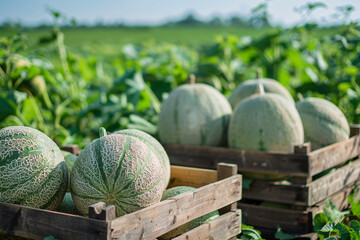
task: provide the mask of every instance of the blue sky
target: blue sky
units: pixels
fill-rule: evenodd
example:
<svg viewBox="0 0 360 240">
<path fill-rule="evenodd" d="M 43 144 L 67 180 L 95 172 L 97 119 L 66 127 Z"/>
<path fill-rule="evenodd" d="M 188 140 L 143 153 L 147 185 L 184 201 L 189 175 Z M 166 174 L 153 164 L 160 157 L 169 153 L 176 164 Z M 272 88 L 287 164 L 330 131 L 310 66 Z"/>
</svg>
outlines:
<svg viewBox="0 0 360 240">
<path fill-rule="evenodd" d="M 87 23 L 93 23 L 100 21 L 106 23 L 123 22 L 129 24 L 157 24 L 165 22 L 170 19 L 178 19 L 191 12 L 205 20 L 209 19 L 214 16 L 218 16 L 225 17 L 238 14 L 245 16 L 250 15 L 251 9 L 259 4 L 264 2 L 264 0 L 191 0 L 106 0 L 99 1 L 88 0 L 0 0 L 0 23 L 7 21 L 18 21 L 28 25 L 34 25 L 45 22 L 51 23 L 52 19 L 46 9 L 47 6 L 60 11 L 70 18 L 74 17 L 78 22 Z M 273 23 L 280 23 L 289 26 L 303 22 L 307 17 L 295 12 L 294 9 L 298 8 L 311 1 L 287 0 L 268 0 L 269 12 Z M 326 23 L 339 22 L 340 20 L 332 16 L 336 11 L 337 6 L 350 5 L 354 6 L 355 10 L 351 16 L 353 20 L 357 19 L 360 20 L 360 0 L 328 0 L 323 2 L 327 5 L 327 8 L 317 8 L 308 19 L 316 20 L 320 23 Z"/>
</svg>

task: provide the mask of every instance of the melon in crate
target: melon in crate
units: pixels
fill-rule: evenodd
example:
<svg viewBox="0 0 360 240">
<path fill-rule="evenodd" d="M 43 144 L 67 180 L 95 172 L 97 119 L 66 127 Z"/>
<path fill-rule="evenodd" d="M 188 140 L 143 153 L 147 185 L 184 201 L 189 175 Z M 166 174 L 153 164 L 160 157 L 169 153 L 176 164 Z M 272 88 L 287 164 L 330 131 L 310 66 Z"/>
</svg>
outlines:
<svg viewBox="0 0 360 240">
<path fill-rule="evenodd" d="M 252 95 L 257 93 L 257 89 L 260 84 L 262 84 L 264 88 L 265 93 L 273 93 L 278 94 L 283 97 L 289 102 L 293 104 L 295 104 L 293 99 L 291 95 L 287 89 L 277 81 L 273 79 L 267 78 L 261 78 L 259 79 L 247 80 L 243 82 L 234 90 L 229 98 L 229 101 L 233 109 L 235 109 L 236 105 L 244 99 L 251 96 Z"/>
<path fill-rule="evenodd" d="M 347 120 L 345 116 L 341 110 L 334 104 L 329 101 L 324 99 L 311 97 L 301 100 L 296 103 L 296 107 L 299 113 L 304 126 L 305 138 L 306 141 L 311 142 L 312 151 L 327 145 L 345 140 L 349 138 L 350 128 Z"/>
<path fill-rule="evenodd" d="M 293 152 L 294 145 L 304 144 L 304 132 L 302 123 L 299 115 L 294 105 L 283 97 L 277 94 L 269 93 L 264 93 L 261 84 L 259 88 L 259 93 L 240 102 L 235 109 L 230 122 L 228 137 L 228 141 L 229 147 L 244 150 L 253 150 L 289 153 Z M 284 178 L 286 175 L 269 174 L 255 173 L 250 176 L 254 178 L 275 179 Z"/>
<path fill-rule="evenodd" d="M 53 210 L 57 208 L 61 202 L 66 191 L 68 179 L 68 172 L 64 158 L 58 146 L 45 134 L 33 128 L 20 126 L 12 126 L 0 129 L 0 202 L 10 203 L 39 208 Z"/>
<path fill-rule="evenodd" d="M 61 151 L 64 157 L 66 165 L 67 165 L 68 173 L 68 181 L 67 192 L 70 192 L 71 188 L 70 190 L 70 181 L 71 171 L 74 164 L 76 160 L 76 155 L 73 154 L 69 152 L 65 151 L 61 150 L 63 151 Z"/>
<path fill-rule="evenodd" d="M 166 144 L 176 144 L 200 146 L 218 146 L 223 145 L 226 141 L 226 135 L 230 116 L 232 112 L 231 107 L 226 98 L 218 91 L 214 88 L 208 85 L 199 83 L 192 83 L 183 85 L 172 91 L 163 104 L 160 112 L 158 125 L 160 141 Z"/>
<path fill-rule="evenodd" d="M 69 192 L 67 192 L 64 197 L 63 200 L 59 206 L 56 210 L 56 211 L 66 213 L 77 215 L 80 215 L 79 211 L 76 209 L 73 199 L 72 201 L 71 193 Z"/>
<path fill-rule="evenodd" d="M 165 150 L 162 145 L 158 142 L 159 141 L 150 135 L 142 131 L 134 129 L 124 129 L 126 130 L 122 130 L 114 132 L 113 134 L 121 134 L 130 136 L 134 137 L 138 139 L 144 143 L 150 148 L 160 161 L 161 166 L 164 173 L 163 175 L 165 184 L 164 185 L 164 190 L 165 190 L 170 180 L 170 161 L 168 156 Z"/>
<path fill-rule="evenodd" d="M 132 136 L 120 134 L 114 134 L 106 135 L 105 129 L 101 128 L 100 133 L 100 138 L 93 141 L 85 147 L 78 156 L 71 173 L 71 193 L 76 207 L 82 215 L 88 215 L 88 210 L 89 206 L 98 202 L 104 202 L 108 205 L 115 205 L 117 216 L 121 216 L 149 206 L 160 201 L 164 187 L 164 174 L 159 160 L 149 147 L 144 143 L 138 139 Z"/>
<path fill-rule="evenodd" d="M 172 230 L 158 238 L 161 240 L 166 240 L 171 239 L 186 232 L 190 231 L 190 230 L 210 221 L 218 217 L 219 217 L 219 213 L 217 210 L 212 212 L 193 220 Z M 161 200 L 165 200 L 172 197 L 179 195 L 186 192 L 193 191 L 197 188 L 186 186 L 178 186 L 176 187 L 170 188 L 165 191 L 164 192 Z"/>
</svg>

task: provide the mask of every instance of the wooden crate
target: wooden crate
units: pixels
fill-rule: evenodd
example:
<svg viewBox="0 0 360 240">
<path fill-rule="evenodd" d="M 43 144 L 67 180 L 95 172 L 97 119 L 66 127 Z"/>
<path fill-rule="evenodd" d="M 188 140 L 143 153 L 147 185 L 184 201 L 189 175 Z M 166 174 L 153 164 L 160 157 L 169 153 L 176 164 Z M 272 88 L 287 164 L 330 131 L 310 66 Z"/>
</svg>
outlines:
<svg viewBox="0 0 360 240">
<path fill-rule="evenodd" d="M 352 125 L 351 130 L 351 137 L 347 140 L 312 151 L 309 143 L 294 147 L 294 153 L 283 153 L 239 150 L 222 147 L 199 147 L 175 145 L 164 145 L 172 164 L 205 168 L 214 168 L 218 162 L 232 163 L 237 165 L 240 173 L 254 172 L 259 173 L 282 174 L 290 176 L 288 181 L 253 181 L 248 188 L 243 188 L 243 199 L 249 203 L 240 205 L 244 215 L 254 216 L 249 213 L 256 213 L 257 218 L 251 217 L 255 220 L 245 223 L 256 226 L 276 228 L 276 224 L 289 223 L 286 228 L 292 232 L 310 232 L 312 224 L 312 218 L 321 208 L 321 204 L 328 198 L 339 196 L 352 190 L 360 178 L 360 160 L 356 159 L 360 154 L 360 125 Z M 267 208 L 255 205 L 259 200 L 292 205 L 290 210 Z M 314 176 L 331 168 L 337 168 L 334 172 L 314 180 Z M 339 206 L 343 208 L 346 204 Z"/>
<path fill-rule="evenodd" d="M 115 206 L 105 206 L 105 203 L 98 203 L 89 207 L 89 217 L 75 215 L 46 210 L 38 209 L 12 204 L 0 203 L 0 232 L 32 239 L 43 239 L 48 236 L 52 236 L 58 239 L 134 239 L 154 239 L 173 229 L 210 212 L 217 210 L 221 213 L 220 217 L 189 231 L 175 239 L 230 239 L 241 233 L 241 210 L 237 209 L 236 202 L 241 199 L 242 176 L 238 174 L 236 165 L 228 164 L 218 164 L 217 171 L 175 166 L 171 166 L 171 186 L 185 185 L 199 187 L 193 191 L 182 194 L 132 213 L 115 218 Z"/>
</svg>

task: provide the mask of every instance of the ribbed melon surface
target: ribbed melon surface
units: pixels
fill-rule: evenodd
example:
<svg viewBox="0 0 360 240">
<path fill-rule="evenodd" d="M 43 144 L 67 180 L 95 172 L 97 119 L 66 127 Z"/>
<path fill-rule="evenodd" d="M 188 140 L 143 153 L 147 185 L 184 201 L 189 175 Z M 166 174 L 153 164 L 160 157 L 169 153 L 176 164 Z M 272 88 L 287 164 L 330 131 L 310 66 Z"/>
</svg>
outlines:
<svg viewBox="0 0 360 240">
<path fill-rule="evenodd" d="M 170 180 L 170 161 L 168 156 L 164 148 L 163 147 L 155 138 L 148 134 L 142 131 L 134 129 L 124 129 L 126 130 L 122 130 L 114 132 L 113 134 L 121 134 L 131 136 L 136 138 L 140 140 L 148 146 L 153 152 L 160 161 L 164 174 L 164 190 L 165 190 Z"/>
<path fill-rule="evenodd" d="M 347 119 L 339 108 L 328 100 L 317 98 L 307 98 L 303 100 L 296 103 L 296 107 L 299 113 L 303 123 L 305 134 L 305 140 L 311 142 L 311 149 L 314 150 L 323 147 L 327 145 L 345 140 L 349 138 L 350 128 Z"/>
<path fill-rule="evenodd" d="M 52 210 L 56 209 L 61 202 L 66 191 L 68 177 L 67 168 L 61 151 L 57 145 L 47 136 L 43 133 L 30 127 L 14 126 L 4 128 L 0 130 L 0 202 L 12 203 L 27 206 Z"/>
<path fill-rule="evenodd" d="M 294 105 L 282 97 L 276 94 L 269 94 L 257 95 L 246 99 L 239 103 L 236 108 L 230 122 L 228 139 L 229 147 L 233 148 L 249 150 L 277 151 L 282 152 L 293 152 L 294 145 L 301 144 L 304 142 L 304 132 L 302 123 L 299 115 Z"/>
<path fill-rule="evenodd" d="M 76 207 L 82 215 L 87 215 L 89 205 L 102 201 L 109 205 L 115 205 L 116 209 L 116 215 L 119 216 L 132 212 L 159 202 L 164 188 L 163 173 L 160 162 L 148 146 L 134 137 L 117 134 L 110 135 L 101 137 L 93 141 L 88 145 L 84 149 L 78 156 L 71 173 L 71 193 Z"/>
<path fill-rule="evenodd" d="M 164 102 L 161 109 L 158 126 L 160 139 L 162 143 L 202 146 L 218 146 L 223 144 L 226 140 L 226 134 L 231 113 L 232 113 L 231 107 L 226 98 L 219 92 L 211 86 L 203 84 L 186 84 L 174 90 Z"/>
<path fill-rule="evenodd" d="M 210 221 L 220 216 L 218 211 L 214 211 L 198 218 L 179 227 L 174 229 L 158 238 L 161 240 L 166 240 L 171 239 L 190 230 Z M 186 186 L 178 186 L 166 190 L 164 192 L 161 200 L 165 200 L 183 193 L 195 190 L 197 188 Z"/>
<path fill-rule="evenodd" d="M 272 79 L 267 78 L 263 78 L 261 79 L 251 80 L 247 80 L 242 83 L 234 90 L 229 98 L 229 101 L 233 109 L 235 109 L 236 105 L 242 100 L 252 95 L 257 93 L 257 89 L 260 84 L 262 84 L 264 88 L 265 93 L 273 93 L 278 94 L 282 96 L 288 101 L 293 104 L 295 104 L 293 99 L 291 95 L 286 88 L 277 81 Z"/>
<path fill-rule="evenodd" d="M 63 151 L 61 151 L 64 157 L 65 161 L 68 171 L 68 183 L 67 192 L 69 192 L 71 191 L 70 186 L 70 181 L 71 171 L 76 159 L 76 155 L 73 154 L 69 152 L 65 151 L 61 150 Z"/>
</svg>

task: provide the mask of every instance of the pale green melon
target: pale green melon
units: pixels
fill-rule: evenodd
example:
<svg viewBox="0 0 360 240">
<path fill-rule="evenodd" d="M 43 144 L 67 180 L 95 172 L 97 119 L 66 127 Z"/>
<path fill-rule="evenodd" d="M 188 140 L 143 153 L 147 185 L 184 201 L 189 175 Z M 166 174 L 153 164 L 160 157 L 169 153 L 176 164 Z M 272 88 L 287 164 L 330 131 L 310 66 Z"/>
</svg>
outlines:
<svg viewBox="0 0 360 240">
<path fill-rule="evenodd" d="M 229 147 L 234 148 L 248 150 L 255 150 L 270 151 L 285 152 L 289 153 L 293 152 L 294 145 L 302 144 L 304 141 L 304 132 L 302 123 L 299 115 L 294 105 L 279 95 L 270 93 L 262 95 L 256 95 L 250 98 L 248 98 L 239 103 L 236 108 L 230 122 L 228 139 Z"/>
<path fill-rule="evenodd" d="M 205 84 L 185 84 L 172 91 L 168 97 L 164 102 L 161 109 L 158 125 L 160 139 L 162 143 L 171 144 L 176 144 L 202 146 L 218 146 L 224 144 L 226 140 L 226 134 L 231 113 L 232 113 L 231 107 L 226 98 L 214 88 Z"/>
<path fill-rule="evenodd" d="M 164 148 L 163 147 L 155 138 L 148 134 L 142 131 L 134 129 L 124 129 L 126 130 L 122 130 L 114 132 L 113 134 L 120 134 L 132 136 L 140 140 L 144 143 L 150 148 L 160 161 L 164 174 L 164 190 L 165 190 L 170 180 L 170 161 L 168 156 Z"/>
<path fill-rule="evenodd" d="M 66 165 L 67 165 L 68 173 L 68 183 L 67 192 L 69 192 L 71 191 L 70 186 L 70 181 L 71 171 L 76 159 L 76 155 L 73 154 L 69 152 L 65 151 L 61 150 L 63 151 L 61 151 L 64 157 Z"/>
<path fill-rule="evenodd" d="M 274 93 L 278 94 L 282 96 L 288 101 L 293 104 L 295 104 L 293 99 L 291 95 L 286 88 L 277 81 L 272 79 L 266 78 L 260 78 L 262 79 L 247 80 L 243 82 L 234 90 L 229 98 L 229 101 L 233 109 L 235 109 L 236 105 L 242 100 L 252 95 L 257 93 L 257 89 L 260 84 L 262 84 L 264 88 L 265 93 Z"/>
<path fill-rule="evenodd" d="M 108 205 L 115 205 L 116 209 L 116 215 L 121 216 L 149 206 L 160 201 L 164 187 L 164 179 L 160 161 L 146 144 L 134 137 L 120 134 L 116 134 L 106 135 L 106 131 L 102 128 L 100 138 L 93 141 L 82 150 L 76 160 L 71 173 L 71 193 L 76 207 L 82 215 L 88 215 L 88 207 L 93 204 L 99 202 L 104 202 Z"/>
<path fill-rule="evenodd" d="M 56 211 L 66 213 L 77 215 L 80 215 L 79 211 L 76 208 L 71 196 L 71 193 L 69 192 L 68 191 L 65 195 L 63 200 L 59 206 L 56 210 Z"/>
<path fill-rule="evenodd" d="M 33 128 L 20 126 L 13 126 L 0 129 L 0 202 L 10 203 L 39 208 L 53 210 L 57 208 L 61 202 L 66 191 L 68 177 L 68 173 L 65 161 L 60 149 L 50 138 L 43 133 Z"/>
<path fill-rule="evenodd" d="M 183 225 L 182 225 L 159 237 L 160 240 L 166 240 L 171 239 L 186 232 L 190 231 L 190 230 L 210 221 L 220 216 L 218 211 L 214 211 L 214 212 L 209 213 Z M 191 191 L 193 191 L 197 188 L 186 186 L 178 186 L 166 190 L 164 192 L 161 200 L 165 200 L 183 193 Z"/>
<path fill-rule="evenodd" d="M 343 141 L 349 138 L 350 128 L 347 120 L 342 111 L 335 105 L 329 101 L 324 99 L 318 98 L 307 98 L 296 103 L 296 107 L 299 113 L 304 126 L 305 138 L 306 141 L 311 142 L 311 149 L 315 150 L 330 144 L 338 142 Z"/>
</svg>

